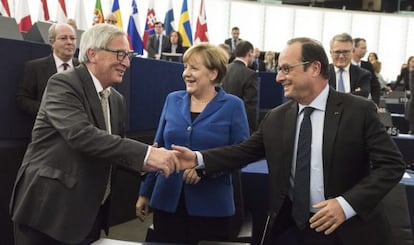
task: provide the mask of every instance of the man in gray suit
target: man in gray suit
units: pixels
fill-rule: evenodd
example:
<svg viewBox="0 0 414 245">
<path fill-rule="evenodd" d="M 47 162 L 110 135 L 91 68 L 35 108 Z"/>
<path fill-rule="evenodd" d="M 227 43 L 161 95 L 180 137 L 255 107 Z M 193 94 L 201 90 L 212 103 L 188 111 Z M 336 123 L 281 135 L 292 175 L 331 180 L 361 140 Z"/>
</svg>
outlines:
<svg viewBox="0 0 414 245">
<path fill-rule="evenodd" d="M 50 78 L 44 94 L 32 133 L 32 141 L 29 145 L 17 175 L 10 205 L 11 216 L 15 226 L 15 241 L 17 245 L 38 244 L 89 244 L 99 238 L 101 229 L 108 229 L 107 222 L 111 189 L 117 166 L 121 166 L 134 171 L 138 174 L 142 171 L 159 171 L 167 176 L 179 162 L 173 153 L 164 149 L 159 149 L 124 137 L 125 113 L 125 102 L 122 95 L 110 86 L 121 82 L 126 69 L 130 66 L 130 57 L 132 57 L 126 33 L 119 28 L 108 24 L 99 24 L 93 26 L 83 34 L 80 46 L 80 59 L 81 65 L 67 72 L 57 73 Z M 105 93 L 110 95 L 106 101 Z"/>
<path fill-rule="evenodd" d="M 149 37 L 147 46 L 148 58 L 160 59 L 161 57 L 162 52 L 169 44 L 169 38 L 165 35 L 163 34 L 164 28 L 163 23 L 159 21 L 158 21 L 154 23 L 154 27 L 155 33 Z"/>
</svg>

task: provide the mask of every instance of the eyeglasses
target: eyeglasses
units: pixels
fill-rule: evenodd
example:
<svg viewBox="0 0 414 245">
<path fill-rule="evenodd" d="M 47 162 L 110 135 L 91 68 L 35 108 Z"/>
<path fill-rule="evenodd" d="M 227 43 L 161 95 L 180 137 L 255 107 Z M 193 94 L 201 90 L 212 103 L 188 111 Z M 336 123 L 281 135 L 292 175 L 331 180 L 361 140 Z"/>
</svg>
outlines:
<svg viewBox="0 0 414 245">
<path fill-rule="evenodd" d="M 281 72 L 286 75 L 295 67 L 303 65 L 310 63 L 309 61 L 304 61 L 306 62 L 302 62 L 294 65 L 287 65 L 277 66 L 276 69 L 277 72 Z"/>
<path fill-rule="evenodd" d="M 76 41 L 76 37 L 74 36 L 58 36 L 60 37 L 56 37 L 55 39 L 60 41 L 65 42 L 69 40 L 73 42 Z"/>
<path fill-rule="evenodd" d="M 117 24 L 117 20 L 104 19 L 106 20 L 104 21 L 108 24 L 113 24 L 113 25 Z"/>
<path fill-rule="evenodd" d="M 122 61 L 126 58 L 124 57 L 128 57 L 129 60 L 131 60 L 133 56 L 133 52 L 129 52 L 122 50 L 115 50 L 107 48 L 102 48 L 99 50 L 103 50 L 109 52 L 116 53 L 117 57 L 118 62 L 119 61 Z"/>
<path fill-rule="evenodd" d="M 331 52 L 334 56 L 338 57 L 342 54 L 344 56 L 346 56 L 350 54 L 351 52 L 351 50 L 334 50 L 336 51 L 331 51 Z"/>
</svg>

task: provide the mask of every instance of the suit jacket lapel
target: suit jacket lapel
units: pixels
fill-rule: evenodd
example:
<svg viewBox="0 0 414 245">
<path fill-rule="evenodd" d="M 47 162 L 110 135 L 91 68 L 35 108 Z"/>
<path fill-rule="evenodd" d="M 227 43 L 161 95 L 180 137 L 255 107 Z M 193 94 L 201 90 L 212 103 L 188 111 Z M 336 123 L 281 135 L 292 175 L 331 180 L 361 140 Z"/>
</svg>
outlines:
<svg viewBox="0 0 414 245">
<path fill-rule="evenodd" d="M 112 134 L 120 134 L 121 132 L 120 128 L 119 127 L 118 120 L 123 116 L 119 114 L 124 110 L 121 110 L 117 109 L 122 107 L 123 106 L 119 104 L 120 101 L 116 99 L 117 94 L 116 93 L 112 87 L 111 89 L 111 93 L 109 97 L 110 114 L 111 130 Z"/>
<path fill-rule="evenodd" d="M 198 121 L 203 120 L 210 115 L 221 108 L 225 100 L 224 95 L 225 95 L 223 90 L 221 89 L 217 91 L 218 93 L 215 98 L 214 98 L 207 104 L 205 108 L 195 120 L 192 124 L 196 124 Z"/>
<path fill-rule="evenodd" d="M 331 172 L 332 164 L 333 154 L 335 154 L 334 150 L 334 146 L 340 121 L 342 116 L 343 111 L 342 96 L 337 92 L 331 88 L 329 92 L 326 108 L 325 114 L 323 136 L 323 156 L 322 154 L 323 160 L 324 181 L 325 189 L 330 183 L 330 178 L 332 178 Z"/>
<path fill-rule="evenodd" d="M 92 110 L 91 113 L 94 118 L 95 124 L 96 125 L 101 129 L 106 130 L 105 122 L 103 113 L 99 97 L 96 91 L 92 78 L 89 73 L 85 65 L 81 65 L 76 68 L 75 69 L 84 87 L 85 96 L 86 98 L 85 99 L 89 101 L 90 106 Z"/>
<path fill-rule="evenodd" d="M 296 129 L 298 110 L 298 104 L 295 102 L 293 102 L 290 107 L 287 111 L 284 120 L 284 125 L 286 125 L 286 129 L 282 131 L 283 135 L 283 154 L 285 157 L 286 163 L 288 164 L 289 170 L 289 172 L 292 166 L 292 165 L 294 146 L 294 142 L 296 133 Z"/>
</svg>

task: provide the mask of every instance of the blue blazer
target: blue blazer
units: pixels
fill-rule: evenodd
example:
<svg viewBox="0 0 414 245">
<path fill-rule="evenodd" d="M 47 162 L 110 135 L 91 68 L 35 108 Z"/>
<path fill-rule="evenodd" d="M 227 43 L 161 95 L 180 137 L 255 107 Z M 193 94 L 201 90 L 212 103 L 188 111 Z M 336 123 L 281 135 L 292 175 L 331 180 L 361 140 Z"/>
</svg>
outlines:
<svg viewBox="0 0 414 245">
<path fill-rule="evenodd" d="M 237 97 L 226 93 L 222 88 L 216 88 L 218 93 L 194 121 L 191 121 L 190 107 L 190 95 L 185 91 L 178 91 L 170 93 L 167 97 L 161 116 L 155 139 L 160 147 L 171 148 L 171 144 L 182 145 L 194 150 L 200 150 L 239 143 L 249 137 L 249 129 L 243 101 Z M 188 214 L 192 216 L 213 216 L 217 217 L 234 215 L 235 210 L 233 198 L 233 190 L 231 176 L 228 172 L 202 178 L 198 184 L 184 184 L 183 179 L 183 170 L 179 173 L 171 174 L 168 178 L 156 173 L 149 173 L 141 185 L 140 195 L 150 197 L 150 206 L 167 212 L 175 212 L 177 208 L 182 190 L 183 190 Z"/>
</svg>

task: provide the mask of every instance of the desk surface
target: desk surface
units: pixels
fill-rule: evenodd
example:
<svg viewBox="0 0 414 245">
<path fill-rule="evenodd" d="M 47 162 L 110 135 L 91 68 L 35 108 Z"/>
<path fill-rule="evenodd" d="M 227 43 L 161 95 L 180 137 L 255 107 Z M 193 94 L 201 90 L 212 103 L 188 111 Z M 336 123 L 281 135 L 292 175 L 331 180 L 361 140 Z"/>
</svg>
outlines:
<svg viewBox="0 0 414 245">
<path fill-rule="evenodd" d="M 185 244 L 163 243 L 146 242 L 140 243 L 142 242 L 137 242 L 125 241 L 109 239 L 105 238 L 101 238 L 101 239 L 91 244 L 94 245 L 183 245 Z"/>
</svg>

